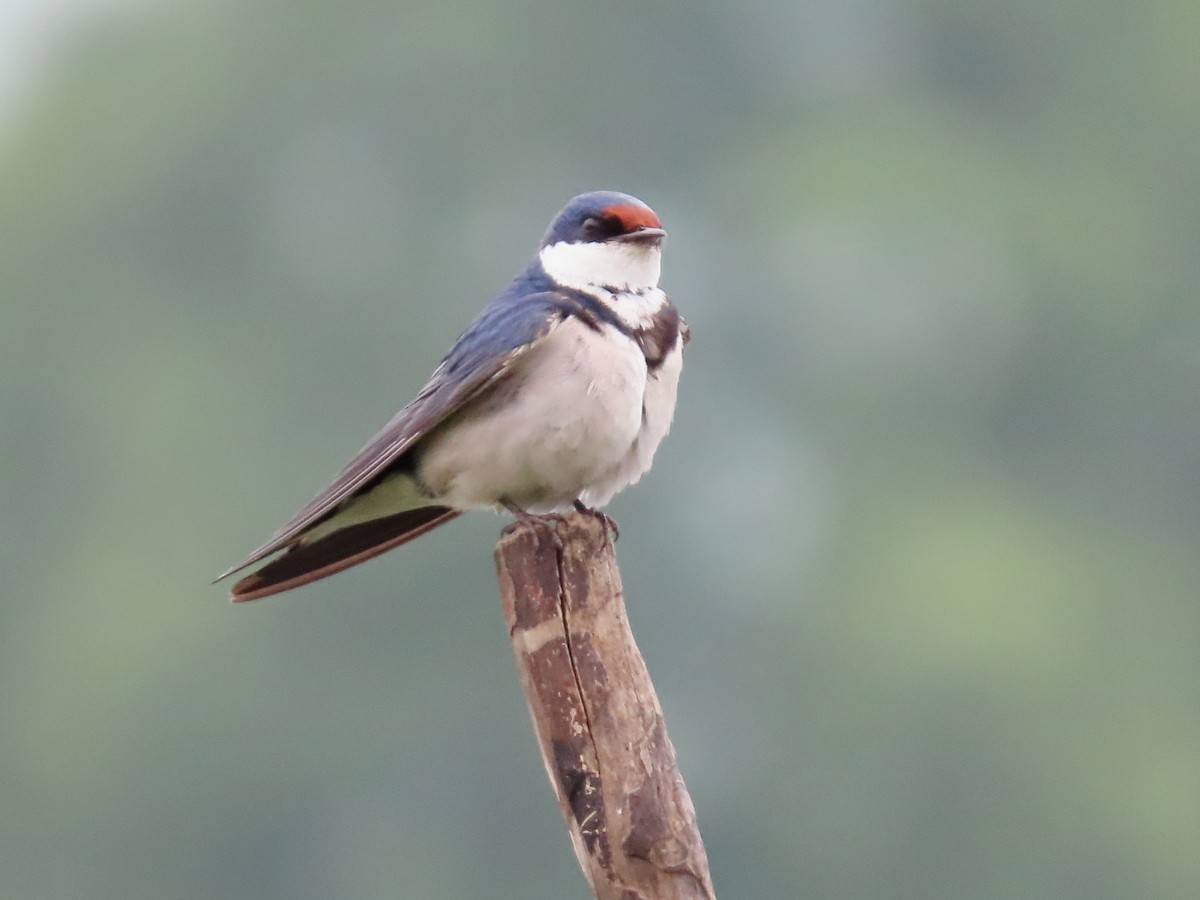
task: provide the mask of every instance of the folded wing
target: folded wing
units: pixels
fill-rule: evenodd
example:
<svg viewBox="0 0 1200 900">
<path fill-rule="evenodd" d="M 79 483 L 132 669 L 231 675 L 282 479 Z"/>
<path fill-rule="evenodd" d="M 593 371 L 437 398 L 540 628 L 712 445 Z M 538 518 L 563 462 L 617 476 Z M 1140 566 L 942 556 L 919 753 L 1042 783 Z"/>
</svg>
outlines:
<svg viewBox="0 0 1200 900">
<path fill-rule="evenodd" d="M 495 299 L 457 341 L 416 398 L 393 417 L 318 495 L 275 532 L 271 539 L 218 577 L 218 581 L 279 551 L 289 550 L 284 556 L 235 585 L 235 599 L 248 599 L 288 589 L 339 571 L 416 537 L 457 515 L 457 511 L 433 504 L 351 525 L 307 542 L 304 535 L 332 517 L 344 503 L 369 488 L 426 434 L 507 373 L 518 359 L 532 351 L 563 317 L 576 311 L 576 300 L 555 291 L 523 295 L 514 291 Z M 252 583 L 256 576 L 268 576 L 275 589 L 263 593 L 263 583 Z"/>
</svg>

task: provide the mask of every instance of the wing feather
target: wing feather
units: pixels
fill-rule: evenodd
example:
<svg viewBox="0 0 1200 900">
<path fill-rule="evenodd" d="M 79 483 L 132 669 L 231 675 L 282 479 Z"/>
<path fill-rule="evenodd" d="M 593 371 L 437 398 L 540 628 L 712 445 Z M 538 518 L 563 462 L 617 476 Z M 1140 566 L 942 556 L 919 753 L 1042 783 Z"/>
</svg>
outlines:
<svg viewBox="0 0 1200 900">
<path fill-rule="evenodd" d="M 563 293 L 547 292 L 530 295 L 511 292 L 496 299 L 460 337 L 415 398 L 401 410 L 356 454 L 321 492 L 274 533 L 270 540 L 218 577 L 218 581 L 295 543 L 307 529 L 320 522 L 348 498 L 369 484 L 435 427 L 508 372 L 515 361 L 531 351 L 565 315 L 577 312 L 577 300 Z"/>
</svg>

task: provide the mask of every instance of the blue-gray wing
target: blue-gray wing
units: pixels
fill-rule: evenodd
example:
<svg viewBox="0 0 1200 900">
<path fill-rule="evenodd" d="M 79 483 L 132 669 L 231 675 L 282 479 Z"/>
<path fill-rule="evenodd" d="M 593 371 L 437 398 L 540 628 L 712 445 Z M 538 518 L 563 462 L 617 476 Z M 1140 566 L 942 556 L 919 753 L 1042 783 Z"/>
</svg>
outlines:
<svg viewBox="0 0 1200 900">
<path fill-rule="evenodd" d="M 219 577 L 218 580 L 293 544 L 302 533 L 334 512 L 341 503 L 373 482 L 425 435 L 506 373 L 515 361 L 533 349 L 566 315 L 581 312 L 576 298 L 553 291 L 529 295 L 505 294 L 493 301 L 459 338 L 419 394 L 387 423 L 314 499 L 277 530 L 269 541 Z"/>
</svg>

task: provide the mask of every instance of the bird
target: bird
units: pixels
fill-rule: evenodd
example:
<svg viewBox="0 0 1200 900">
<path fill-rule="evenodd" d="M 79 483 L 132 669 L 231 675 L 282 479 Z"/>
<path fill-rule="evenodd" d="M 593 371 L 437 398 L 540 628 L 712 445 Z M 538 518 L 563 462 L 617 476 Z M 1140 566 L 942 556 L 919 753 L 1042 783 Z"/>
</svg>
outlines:
<svg viewBox="0 0 1200 900">
<path fill-rule="evenodd" d="M 269 596 L 330 576 L 405 543 L 473 509 L 509 510 L 518 520 L 581 511 L 608 518 L 598 511 L 618 492 L 642 478 L 671 425 L 689 327 L 659 284 L 664 229 L 658 216 L 642 200 L 616 191 L 592 191 L 573 197 L 552 221 L 531 263 L 464 329 L 423 387 L 314 498 L 247 557 L 217 577 L 217 581 L 274 557 L 232 586 L 231 599 L 237 603 Z"/>
</svg>

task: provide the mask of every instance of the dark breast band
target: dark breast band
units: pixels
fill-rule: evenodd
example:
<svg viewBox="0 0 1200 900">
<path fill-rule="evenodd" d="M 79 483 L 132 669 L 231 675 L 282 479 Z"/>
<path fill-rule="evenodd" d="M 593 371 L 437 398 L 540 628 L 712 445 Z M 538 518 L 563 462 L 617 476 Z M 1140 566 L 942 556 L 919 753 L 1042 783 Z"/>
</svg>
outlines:
<svg viewBox="0 0 1200 900">
<path fill-rule="evenodd" d="M 682 330 L 685 345 L 691 335 L 673 303 L 668 300 L 647 325 L 633 329 L 599 300 L 581 291 L 561 291 L 562 302 L 560 307 L 564 315 L 573 315 L 592 329 L 599 331 L 603 324 L 609 324 L 636 342 L 643 353 L 649 372 L 654 372 L 661 366 L 675 345 Z"/>
</svg>

